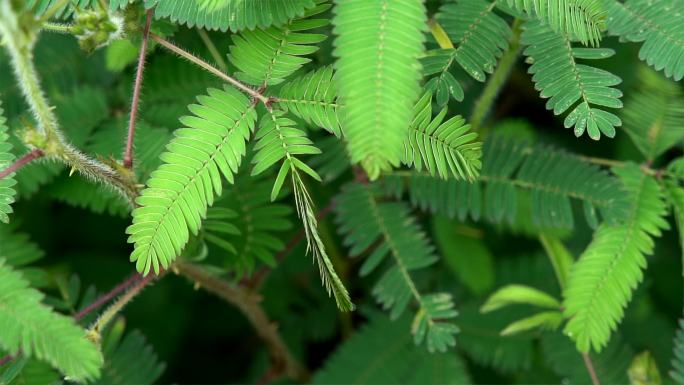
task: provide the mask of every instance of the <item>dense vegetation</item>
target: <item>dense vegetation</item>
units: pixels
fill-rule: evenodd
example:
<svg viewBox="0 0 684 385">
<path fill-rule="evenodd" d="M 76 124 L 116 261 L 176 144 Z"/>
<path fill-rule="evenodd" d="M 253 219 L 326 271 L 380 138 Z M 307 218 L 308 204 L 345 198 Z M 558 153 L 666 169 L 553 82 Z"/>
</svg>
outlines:
<svg viewBox="0 0 684 385">
<path fill-rule="evenodd" d="M 0 384 L 302 383 L 337 384 L 445 384 L 492 383 L 639 384 L 684 383 L 684 322 L 681 318 L 684 223 L 684 0 L 0 0 Z"/>
</svg>

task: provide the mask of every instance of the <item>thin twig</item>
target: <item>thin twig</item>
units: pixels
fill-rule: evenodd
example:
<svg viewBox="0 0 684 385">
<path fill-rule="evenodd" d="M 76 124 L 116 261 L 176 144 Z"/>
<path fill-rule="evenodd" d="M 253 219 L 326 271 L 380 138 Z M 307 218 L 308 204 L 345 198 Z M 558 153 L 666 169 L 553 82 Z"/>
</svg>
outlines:
<svg viewBox="0 0 684 385">
<path fill-rule="evenodd" d="M 142 278 L 141 274 L 135 273 L 127 279 L 112 289 L 108 292 L 96 299 L 96 300 L 74 315 L 74 318 L 78 321 L 107 303 L 120 294 L 125 291 L 130 287 L 138 283 Z"/>
<path fill-rule="evenodd" d="M 588 353 L 583 353 L 582 356 L 586 367 L 590 375 L 593 385 L 601 385 L 598 377 L 596 373 L 592 362 L 590 357 L 589 357 Z"/>
<path fill-rule="evenodd" d="M 2 179 L 13 173 L 22 167 L 34 160 L 44 156 L 43 150 L 38 149 L 34 149 L 20 158 L 10 165 L 5 169 L 0 172 L 0 179 Z"/>
<path fill-rule="evenodd" d="M 258 288 L 262 283 L 271 269 L 267 266 L 263 266 L 250 277 L 245 277 L 240 281 L 240 285 L 253 289 Z M 283 250 L 276 254 L 275 258 L 278 264 L 288 255 L 292 252 L 297 245 L 305 239 L 305 230 L 302 229 L 294 235 L 288 242 Z M 334 206 L 334 202 L 330 202 L 327 206 L 320 210 L 316 216 L 317 221 L 321 221 L 327 217 L 331 213 Z"/>
<path fill-rule="evenodd" d="M 204 69 L 239 89 L 268 106 L 273 101 L 259 92 L 249 87 L 214 67 L 210 64 L 186 51 L 153 33 L 149 33 L 151 38 L 165 48 L 173 52 Z"/>
<path fill-rule="evenodd" d="M 139 56 L 133 92 L 128 129 L 128 134 L 123 162 L 124 167 L 130 169 L 133 167 L 133 146 L 137 114 L 139 105 L 140 94 L 142 83 L 145 60 L 151 22 L 153 14 L 153 9 L 148 9 Z"/>
<path fill-rule="evenodd" d="M 273 369 L 277 375 L 286 374 L 289 378 L 303 382 L 308 381 L 309 374 L 301 364 L 294 358 L 278 333 L 277 325 L 271 322 L 259 303 L 260 297 L 249 292 L 243 288 L 231 284 L 217 277 L 201 267 L 178 259 L 174 266 L 177 271 L 188 278 L 202 288 L 235 306 L 243 313 L 261 339 L 266 343 L 271 359 Z"/>
<path fill-rule="evenodd" d="M 102 313 L 88 331 L 98 336 L 111 320 L 133 299 L 150 283 L 154 280 L 162 276 L 167 271 L 162 271 L 158 275 L 150 274 L 143 278 L 139 279 L 128 288 L 122 296 L 121 296 L 110 306 Z"/>
</svg>

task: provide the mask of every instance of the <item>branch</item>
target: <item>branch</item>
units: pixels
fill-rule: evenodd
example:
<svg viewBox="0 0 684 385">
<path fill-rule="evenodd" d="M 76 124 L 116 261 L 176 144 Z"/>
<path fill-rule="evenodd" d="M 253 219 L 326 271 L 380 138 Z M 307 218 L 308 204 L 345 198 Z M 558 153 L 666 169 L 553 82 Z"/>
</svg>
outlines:
<svg viewBox="0 0 684 385">
<path fill-rule="evenodd" d="M 243 313 L 257 333 L 267 346 L 273 366 L 273 370 L 278 374 L 286 374 L 289 378 L 303 382 L 308 380 L 309 374 L 294 358 L 278 333 L 277 326 L 270 321 L 259 303 L 260 297 L 249 293 L 244 289 L 234 286 L 210 273 L 201 267 L 179 259 L 174 266 L 178 272 L 208 291 L 238 308 Z"/>
<path fill-rule="evenodd" d="M 588 353 L 582 353 L 583 360 L 592 380 L 593 385 L 601 385 L 592 363 L 591 359 Z"/>
<path fill-rule="evenodd" d="M 137 193 L 137 187 L 134 180 L 128 176 L 120 174 L 110 166 L 89 157 L 74 148 L 64 137 L 59 127 L 54 112 L 41 88 L 39 79 L 33 61 L 32 49 L 36 40 L 36 31 L 21 24 L 27 20 L 16 14 L 9 0 L 0 0 L 0 34 L 10 55 L 17 82 L 38 124 L 37 132 L 32 142 L 25 140 L 28 144 L 41 150 L 45 156 L 64 162 L 74 169 L 91 178 L 105 183 L 112 186 L 134 205 L 134 200 Z M 57 4 L 66 3 L 62 0 L 50 9 L 56 9 Z"/>
<path fill-rule="evenodd" d="M 133 165 L 133 146 L 137 114 L 138 110 L 146 53 L 148 40 L 150 31 L 150 27 L 153 13 L 153 9 L 149 9 L 147 14 L 140 51 L 134 85 L 128 129 L 128 134 L 123 162 L 125 168 L 131 169 Z"/>
<path fill-rule="evenodd" d="M 153 33 L 149 33 L 151 38 L 165 48 L 173 52 L 204 69 L 253 97 L 255 100 L 259 100 L 267 106 L 273 102 L 272 100 L 256 90 L 249 87 L 224 73 L 210 64 L 195 56 L 157 35 Z"/>
<path fill-rule="evenodd" d="M 44 156 L 44 152 L 39 149 L 34 149 L 17 160 L 12 164 L 5 169 L 0 172 L 0 180 L 8 176 L 16 171 L 30 162 L 43 156 Z"/>
<path fill-rule="evenodd" d="M 143 278 L 139 274 L 133 275 L 138 278 L 129 287 L 122 296 L 117 299 L 114 303 L 101 314 L 95 322 L 88 330 L 89 337 L 99 343 L 100 339 L 100 333 L 115 316 L 151 282 L 157 278 L 161 278 L 167 271 L 163 271 L 158 275 L 150 274 Z"/>
</svg>

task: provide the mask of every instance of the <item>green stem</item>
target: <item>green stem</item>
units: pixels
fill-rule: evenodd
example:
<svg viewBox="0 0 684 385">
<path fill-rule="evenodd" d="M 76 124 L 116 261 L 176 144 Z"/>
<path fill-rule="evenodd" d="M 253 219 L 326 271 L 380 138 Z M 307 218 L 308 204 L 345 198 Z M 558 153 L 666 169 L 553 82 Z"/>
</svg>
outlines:
<svg viewBox="0 0 684 385">
<path fill-rule="evenodd" d="M 33 61 L 32 49 L 36 39 L 36 31 L 29 27 L 19 24 L 22 19 L 13 9 L 10 0 L 0 0 L 0 34 L 4 37 L 5 45 L 10 55 L 16 78 L 24 96 L 38 124 L 36 132 L 29 130 L 24 136 L 24 142 L 31 147 L 41 150 L 47 158 L 54 159 L 65 163 L 88 177 L 98 180 L 113 187 L 123 195 L 133 206 L 137 191 L 137 186 L 134 179 L 131 175 L 120 173 L 108 165 L 91 158 L 80 152 L 67 141 L 59 128 L 57 119 L 42 89 Z"/>
<path fill-rule="evenodd" d="M 163 272 L 160 275 L 150 274 L 135 284 L 129 289 L 110 306 L 103 312 L 88 330 L 88 337 L 99 343 L 99 340 L 101 333 L 113 318 L 122 311 L 125 306 L 132 300 L 150 283 L 155 279 L 162 276 Z"/>
<path fill-rule="evenodd" d="M 513 24 L 512 28 L 513 32 L 509 43 L 509 47 L 502 56 L 496 69 L 487 82 L 483 91 L 474 106 L 470 121 L 473 129 L 477 129 L 481 127 L 491 109 L 492 105 L 508 78 L 521 50 L 520 37 L 522 20 L 516 19 Z"/>
<path fill-rule="evenodd" d="M 68 34 L 72 33 L 72 30 L 73 26 L 69 24 L 47 22 L 41 25 L 41 29 L 50 32 L 60 33 L 64 34 Z"/>
</svg>

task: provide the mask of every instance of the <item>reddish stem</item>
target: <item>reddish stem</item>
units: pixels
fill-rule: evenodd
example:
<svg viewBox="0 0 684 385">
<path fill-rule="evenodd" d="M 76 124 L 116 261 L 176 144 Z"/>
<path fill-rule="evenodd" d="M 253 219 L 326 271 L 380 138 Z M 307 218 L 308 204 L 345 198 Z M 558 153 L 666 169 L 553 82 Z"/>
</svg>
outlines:
<svg viewBox="0 0 684 385">
<path fill-rule="evenodd" d="M 80 320 L 89 314 L 102 306 L 107 303 L 115 297 L 122 293 L 142 280 L 143 278 L 140 274 L 134 273 L 127 279 L 115 287 L 107 293 L 96 299 L 96 300 L 74 315 L 75 320 L 79 321 Z M 149 278 L 153 275 L 148 275 Z"/>
<path fill-rule="evenodd" d="M 26 154 L 5 169 L 0 172 L 0 180 L 8 176 L 27 164 L 32 161 L 45 155 L 41 149 L 35 149 L 30 152 Z"/>
<path fill-rule="evenodd" d="M 123 162 L 124 167 L 131 169 L 133 165 L 133 146 L 136 122 L 143 76 L 144 66 L 148 40 L 150 31 L 150 27 L 153 13 L 153 9 L 149 9 L 147 14 L 138 62 L 138 63 L 132 98 L 128 130 L 128 134 L 125 152 Z"/>
</svg>

